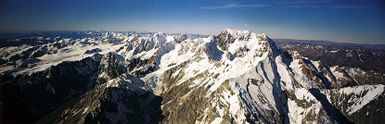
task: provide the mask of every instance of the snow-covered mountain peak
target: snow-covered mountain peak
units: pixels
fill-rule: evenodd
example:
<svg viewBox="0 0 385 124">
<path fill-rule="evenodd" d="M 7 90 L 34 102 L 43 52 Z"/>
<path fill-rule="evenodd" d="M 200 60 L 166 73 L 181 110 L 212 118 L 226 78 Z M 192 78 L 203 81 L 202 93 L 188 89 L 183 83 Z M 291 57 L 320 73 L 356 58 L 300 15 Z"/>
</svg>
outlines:
<svg viewBox="0 0 385 124">
<path fill-rule="evenodd" d="M 226 30 L 221 33 L 228 33 L 234 36 L 237 35 L 245 34 L 249 34 L 252 32 L 248 30 L 243 30 L 229 29 L 224 29 Z"/>
<path fill-rule="evenodd" d="M 155 33 L 153 36 L 153 41 L 154 41 L 156 46 L 160 46 L 164 44 L 167 40 L 167 35 L 161 32 L 157 32 L 159 33 Z"/>
<path fill-rule="evenodd" d="M 273 48 L 271 47 L 276 47 L 270 40 L 266 34 L 257 34 L 253 32 L 251 32 L 247 30 L 236 30 L 226 29 L 226 30 L 220 33 L 219 35 L 215 36 L 215 41 L 221 50 L 224 51 L 231 53 L 232 55 L 239 56 L 243 56 L 247 54 L 251 54 L 253 56 L 260 56 L 265 52 L 270 52 L 274 49 L 278 49 L 277 48 Z"/>
<path fill-rule="evenodd" d="M 134 123 L 138 118 L 141 123 L 292 123 L 325 123 L 359 121 L 355 117 L 374 117 L 382 117 L 384 111 L 378 103 L 383 103 L 385 87 L 383 84 L 373 85 L 355 85 L 351 88 L 341 85 L 343 80 L 358 82 L 362 80 L 349 79 L 352 74 L 358 74 L 371 73 L 358 70 L 349 70 L 336 66 L 328 66 L 320 61 L 314 61 L 297 52 L 286 52 L 278 48 L 273 41 L 265 34 L 258 34 L 245 30 L 235 30 L 227 29 L 219 34 L 208 37 L 190 34 L 142 33 L 102 32 L 89 32 L 84 35 L 60 37 L 51 42 L 39 42 L 50 37 L 40 37 L 36 39 L 39 43 L 12 47 L 0 48 L 0 82 L 7 82 L 0 85 L 1 91 L 9 92 L 8 99 L 6 108 L 15 103 L 24 103 L 17 106 L 28 108 L 28 111 L 36 111 L 40 116 L 29 115 L 40 122 L 53 123 L 79 123 L 111 121 L 111 123 Z M 47 101 L 42 103 L 40 99 Z M 45 108 L 54 108 L 49 110 Z"/>
<path fill-rule="evenodd" d="M 268 37 L 265 33 L 259 34 L 257 34 L 248 30 L 237 30 L 231 29 L 227 29 L 223 31 L 219 34 L 222 35 L 227 35 L 233 37 L 234 39 L 247 40 L 253 37 L 257 37 L 259 40 L 263 41 L 268 39 Z"/>
<path fill-rule="evenodd" d="M 153 37 L 156 38 L 163 38 L 167 37 L 167 34 L 166 34 L 162 32 L 158 32 L 154 34 Z"/>
</svg>

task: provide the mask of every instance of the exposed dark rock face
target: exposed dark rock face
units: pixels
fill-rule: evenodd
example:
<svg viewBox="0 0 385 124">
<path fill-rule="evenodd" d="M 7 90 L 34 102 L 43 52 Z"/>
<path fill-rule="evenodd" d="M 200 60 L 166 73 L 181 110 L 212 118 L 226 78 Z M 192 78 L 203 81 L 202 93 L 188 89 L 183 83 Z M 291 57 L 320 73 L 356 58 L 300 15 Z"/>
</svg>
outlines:
<svg viewBox="0 0 385 124">
<path fill-rule="evenodd" d="M 229 44 L 233 43 L 235 40 L 235 39 L 230 33 L 225 31 L 226 32 L 222 32 L 217 36 L 215 38 L 216 43 L 217 43 L 222 50 L 227 50 Z"/>
<path fill-rule="evenodd" d="M 124 81 L 119 81 L 120 87 L 106 87 L 106 84 L 99 85 L 98 87 L 90 91 L 86 94 L 75 100 L 67 103 L 47 116 L 41 119 L 38 123 L 46 124 L 55 123 L 78 123 L 80 122 L 88 124 L 103 123 L 136 123 L 151 124 L 160 122 L 164 117 L 161 110 L 161 104 L 162 98 L 153 94 L 150 92 L 140 89 L 134 85 L 130 82 Z"/>
<path fill-rule="evenodd" d="M 9 123 L 26 123 L 35 122 L 44 115 L 56 109 L 63 104 L 82 95 L 95 86 L 96 78 L 98 71 L 99 64 L 101 59 L 100 55 L 94 55 L 94 56 L 86 58 L 82 60 L 73 62 L 63 62 L 44 71 L 41 71 L 28 76 L 21 75 L 13 78 L 2 79 L 1 90 L 1 97 L 5 113 L 4 122 Z M 23 117 L 23 119 L 19 118 Z"/>
<path fill-rule="evenodd" d="M 365 123 L 369 124 L 373 124 L 385 121 L 384 114 L 385 116 L 385 111 L 383 103 L 385 102 L 385 94 L 383 94 L 380 96 L 372 102 L 365 106 L 365 109 L 360 110 L 352 115 L 350 118 L 352 120 L 356 123 L 361 124 L 365 124 Z"/>
<path fill-rule="evenodd" d="M 248 31 L 225 30 L 216 36 L 202 37 L 198 35 L 183 34 L 112 32 L 59 32 L 48 34 L 41 34 L 13 39 L 9 39 L 8 46 L 0 47 L 0 111 L 0 123 L 39 123 L 43 124 L 60 123 L 85 123 L 89 124 L 106 123 L 142 123 L 146 124 L 163 123 L 275 123 L 375 123 L 383 120 L 384 108 L 385 75 L 379 62 L 370 62 L 382 60 L 384 51 L 359 48 L 337 47 L 307 44 L 276 43 L 264 34 L 258 34 Z M 33 41 L 23 46 L 27 41 Z"/>
<path fill-rule="evenodd" d="M 100 76 L 98 77 L 103 78 L 104 78 L 105 81 L 102 82 L 105 82 L 109 80 L 117 77 L 124 73 L 128 72 L 127 71 L 126 63 L 123 56 L 120 55 L 113 52 L 109 52 L 108 54 L 104 55 L 102 60 L 101 61 L 99 70 Z"/>
<path fill-rule="evenodd" d="M 316 42 L 312 43 L 306 43 L 299 41 L 296 42 L 291 40 L 277 40 L 278 47 L 279 47 L 285 50 L 292 51 L 297 51 L 302 55 L 312 60 L 319 60 L 323 63 L 329 66 L 334 66 L 336 65 L 364 69 L 362 70 L 368 71 L 372 70 L 384 74 L 385 72 L 385 66 L 383 63 L 385 60 L 385 49 L 372 49 L 364 48 L 361 46 L 340 46 L 336 45 L 322 44 L 323 41 Z"/>
<path fill-rule="evenodd" d="M 94 48 L 96 49 L 88 50 L 84 53 L 87 54 L 91 54 L 95 53 L 102 52 L 102 50 L 98 48 Z"/>
</svg>

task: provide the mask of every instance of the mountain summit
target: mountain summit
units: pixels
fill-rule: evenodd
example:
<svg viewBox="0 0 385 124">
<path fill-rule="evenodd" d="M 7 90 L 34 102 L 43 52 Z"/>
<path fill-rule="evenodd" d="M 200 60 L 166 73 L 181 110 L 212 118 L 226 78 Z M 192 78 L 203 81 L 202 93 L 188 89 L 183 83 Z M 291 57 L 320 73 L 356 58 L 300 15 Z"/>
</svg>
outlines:
<svg viewBox="0 0 385 124">
<path fill-rule="evenodd" d="M 274 41 L 265 34 L 257 34 L 252 32 L 227 29 L 218 35 L 198 38 L 192 35 L 173 35 L 162 33 L 128 33 L 106 32 L 88 32 L 77 38 L 69 37 L 65 33 L 60 37 L 41 36 L 40 41 L 46 41 L 34 44 L 5 47 L 1 48 L 1 98 L 3 102 L 6 115 L 5 122 L 18 122 L 21 115 L 26 117 L 28 122 L 49 123 L 187 123 L 349 123 L 365 123 L 364 119 L 369 115 L 375 120 L 380 120 L 384 113 L 381 106 L 384 102 L 384 84 L 340 85 L 334 78 L 347 75 L 318 61 L 314 61 L 302 56 L 297 52 L 288 52 L 277 47 Z"/>
</svg>

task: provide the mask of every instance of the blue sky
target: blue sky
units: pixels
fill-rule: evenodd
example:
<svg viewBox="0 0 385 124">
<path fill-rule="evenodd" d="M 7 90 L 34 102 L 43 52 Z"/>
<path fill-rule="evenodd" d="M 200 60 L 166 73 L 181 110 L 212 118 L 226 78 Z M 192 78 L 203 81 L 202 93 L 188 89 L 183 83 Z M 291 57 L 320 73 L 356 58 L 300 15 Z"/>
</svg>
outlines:
<svg viewBox="0 0 385 124">
<path fill-rule="evenodd" d="M 227 28 L 238 29 L 245 29 L 260 33 L 266 33 L 272 38 L 311 39 L 363 43 L 378 43 L 385 44 L 385 3 L 380 0 L 279 0 L 181 0 L 0 0 L 0 32 L 29 31 L 46 31 L 69 30 L 96 30 L 119 31 L 159 31 L 173 33 L 186 33 L 217 34 Z"/>
</svg>

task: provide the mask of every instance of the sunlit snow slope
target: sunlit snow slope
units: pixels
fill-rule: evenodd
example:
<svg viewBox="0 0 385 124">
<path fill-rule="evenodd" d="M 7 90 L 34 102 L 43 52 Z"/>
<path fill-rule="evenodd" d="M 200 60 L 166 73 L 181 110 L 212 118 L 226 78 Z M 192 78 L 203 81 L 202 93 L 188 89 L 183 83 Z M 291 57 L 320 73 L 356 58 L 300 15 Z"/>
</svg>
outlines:
<svg viewBox="0 0 385 124">
<path fill-rule="evenodd" d="M 1 52 L 0 70 L 1 106 L 4 114 L 3 122 L 72 123 L 183 123 L 331 123 L 372 123 L 383 119 L 384 111 L 384 86 L 382 81 L 372 85 L 358 85 L 366 83 L 360 83 L 352 85 L 343 85 L 336 79 L 345 78 L 347 74 L 340 72 L 336 66 L 332 67 L 325 66 L 319 61 L 314 61 L 302 56 L 297 52 L 287 52 L 278 48 L 273 41 L 265 34 L 257 34 L 252 32 L 228 29 L 215 36 L 184 35 L 159 33 L 85 32 L 76 35 L 62 34 L 35 36 L 36 44 L 28 44 L 4 47 L 0 48 Z M 373 121 L 365 121 L 368 117 Z M 12 40 L 24 40 L 21 38 Z"/>
</svg>

